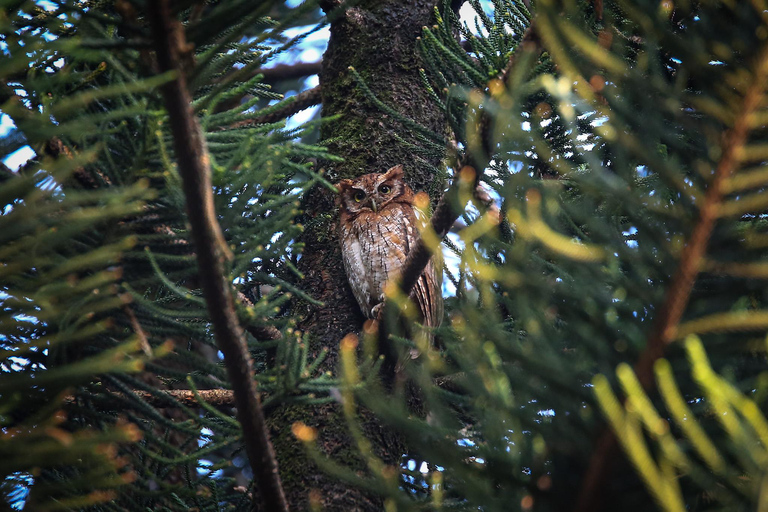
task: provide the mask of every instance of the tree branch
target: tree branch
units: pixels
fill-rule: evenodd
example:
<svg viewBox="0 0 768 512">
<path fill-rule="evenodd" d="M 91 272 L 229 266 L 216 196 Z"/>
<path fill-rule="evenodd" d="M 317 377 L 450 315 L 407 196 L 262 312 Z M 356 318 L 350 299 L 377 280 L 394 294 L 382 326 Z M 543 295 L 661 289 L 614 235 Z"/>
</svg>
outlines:
<svg viewBox="0 0 768 512">
<path fill-rule="evenodd" d="M 277 461 L 270 441 L 260 400 L 253 374 L 252 362 L 245 343 L 244 334 L 236 315 L 232 286 L 225 277 L 224 262 L 230 256 L 214 210 L 209 158 L 200 128 L 191 106 L 191 99 L 181 65 L 181 57 L 190 50 L 185 40 L 183 27 L 172 15 L 168 0 L 158 0 L 148 3 L 149 17 L 156 45 L 159 72 L 176 71 L 176 78 L 162 87 L 187 206 L 187 211 L 196 252 L 200 279 L 218 347 L 222 352 L 232 386 L 237 410 L 237 416 L 243 430 L 245 447 L 263 505 L 265 510 L 287 511 L 288 507 L 278 471 Z"/>
<path fill-rule="evenodd" d="M 260 74 L 264 76 L 264 82 L 274 82 L 304 77 L 319 74 L 322 64 L 321 60 L 316 62 L 301 62 L 293 64 L 280 64 L 270 68 L 261 68 L 255 71 L 254 75 Z"/>
<path fill-rule="evenodd" d="M 675 274 L 667 287 L 665 300 L 659 311 L 645 349 L 636 363 L 634 370 L 644 389 L 649 390 L 654 387 L 653 364 L 664 355 L 664 350 L 676 337 L 677 327 L 687 307 L 692 290 L 702 265 L 710 236 L 715 226 L 719 208 L 725 195 L 724 183 L 738 168 L 749 133 L 751 116 L 760 107 L 768 73 L 768 65 L 763 64 L 754 75 L 754 79 L 745 93 L 740 109 L 731 128 L 724 133 L 722 154 L 699 211 L 699 217 L 681 255 Z M 606 429 L 598 441 L 583 482 L 575 510 L 579 512 L 595 511 L 601 508 L 601 500 L 604 493 L 604 482 L 610 472 L 611 461 L 615 460 L 618 443 L 614 432 Z M 765 62 L 767 51 L 759 62 Z"/>
<path fill-rule="evenodd" d="M 161 395 L 165 395 L 176 400 L 186 407 L 192 408 L 196 408 L 200 406 L 200 402 L 193 391 L 189 390 L 162 390 L 160 395 L 155 394 L 140 390 L 134 389 L 130 391 L 149 404 L 154 407 L 169 407 L 173 405 Z M 232 390 L 224 389 L 206 389 L 202 390 L 197 390 L 197 395 L 206 403 L 215 407 L 234 407 L 236 404 L 234 394 Z M 64 398 L 64 403 L 74 403 L 78 398 L 74 395 L 69 395 Z M 113 396 L 127 398 L 127 395 L 119 392 L 109 392 Z"/>
<path fill-rule="evenodd" d="M 261 124 L 273 123 L 282 120 L 303 110 L 321 103 L 321 92 L 320 85 L 309 89 L 287 99 L 281 107 L 274 111 L 252 119 L 237 122 L 232 125 L 234 127 L 246 127 Z"/>
<path fill-rule="evenodd" d="M 480 202 L 488 202 L 487 192 L 478 189 L 480 175 L 488 164 L 493 153 L 492 143 L 490 139 L 490 124 L 491 120 L 484 110 L 476 128 L 480 142 L 479 147 L 466 150 L 455 166 L 458 171 L 452 184 L 440 199 L 431 219 L 431 227 L 439 241 L 443 240 L 463 211 L 463 205 L 460 199 L 460 189 L 469 185 Z M 399 277 L 396 283 L 403 295 L 409 296 L 432 256 L 432 252 L 421 236 L 413 249 L 409 252 Z M 519 51 L 541 49 L 533 24 L 531 24 L 525 32 L 517 49 L 513 52 L 498 79 L 505 84 L 518 59 Z M 379 328 L 379 346 L 383 347 L 390 334 L 388 331 L 392 305 L 388 300 L 380 317 L 384 319 Z"/>
</svg>

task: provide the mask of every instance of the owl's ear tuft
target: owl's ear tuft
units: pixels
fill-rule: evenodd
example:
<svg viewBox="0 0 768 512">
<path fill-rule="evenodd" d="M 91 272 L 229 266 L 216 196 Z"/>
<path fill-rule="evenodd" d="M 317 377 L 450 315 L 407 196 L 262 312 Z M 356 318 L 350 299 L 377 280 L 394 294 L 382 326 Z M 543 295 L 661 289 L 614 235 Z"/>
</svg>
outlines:
<svg viewBox="0 0 768 512">
<path fill-rule="evenodd" d="M 337 207 L 342 205 L 343 203 L 342 197 L 345 191 L 349 189 L 352 185 L 352 180 L 344 179 L 339 182 L 335 185 L 337 189 L 338 193 L 335 201 Z"/>
<path fill-rule="evenodd" d="M 340 181 L 340 182 L 336 184 L 336 187 L 339 193 L 343 193 L 344 191 L 352 186 L 352 180 L 346 179 Z"/>
<path fill-rule="evenodd" d="M 386 171 L 385 175 L 386 179 L 398 178 L 402 178 L 404 175 L 404 169 L 402 164 L 399 164 L 393 167 L 392 167 Z"/>
</svg>

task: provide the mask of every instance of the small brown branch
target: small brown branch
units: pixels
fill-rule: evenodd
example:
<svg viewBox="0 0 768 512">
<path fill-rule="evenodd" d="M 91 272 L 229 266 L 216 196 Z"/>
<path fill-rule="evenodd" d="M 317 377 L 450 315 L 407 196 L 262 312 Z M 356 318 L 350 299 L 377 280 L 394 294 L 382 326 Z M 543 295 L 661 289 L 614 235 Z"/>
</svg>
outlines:
<svg viewBox="0 0 768 512">
<path fill-rule="evenodd" d="M 149 393 L 145 391 L 137 390 L 132 390 L 132 392 L 146 402 L 154 407 L 168 407 L 172 404 L 166 399 L 162 395 L 165 395 L 176 400 L 186 407 L 195 408 L 200 406 L 200 402 L 193 391 L 189 390 L 163 390 L 161 395 Z M 197 390 L 197 393 L 202 400 L 208 404 L 215 407 L 233 407 L 236 405 L 234 395 L 232 390 L 224 389 L 209 389 L 207 390 Z M 72 395 L 64 397 L 64 403 L 71 403 L 76 401 L 76 397 Z M 115 392 L 111 392 L 110 395 L 120 397 L 126 397 L 123 393 Z"/>
<path fill-rule="evenodd" d="M 282 337 L 282 333 L 275 327 L 270 325 L 266 325 L 262 326 L 249 326 L 245 329 L 256 338 L 261 341 L 271 341 L 280 339 Z M 237 298 L 239 302 L 247 307 L 253 306 L 252 302 L 244 293 L 237 291 Z"/>
<path fill-rule="evenodd" d="M 718 216 L 718 211 L 725 195 L 724 183 L 738 168 L 741 156 L 749 134 L 750 118 L 762 103 L 768 65 L 762 64 L 755 74 L 754 80 L 746 92 L 733 125 L 723 136 L 723 151 L 699 212 L 699 217 L 683 251 L 674 276 L 668 286 L 665 299 L 656 318 L 645 349 L 636 363 L 634 370 L 644 389 L 649 390 L 654 387 L 653 365 L 663 355 L 666 346 L 675 340 L 677 327 L 688 305 L 691 292 L 703 263 L 708 243 Z M 575 510 L 581 512 L 601 510 L 604 491 L 604 483 L 610 472 L 611 462 L 616 459 L 618 444 L 615 434 L 606 429 L 598 441 L 583 482 Z M 763 63 L 768 53 L 767 49 L 757 62 Z"/>
<path fill-rule="evenodd" d="M 168 0 L 148 2 L 149 18 L 156 43 L 157 62 L 160 72 L 175 71 L 176 77 L 162 87 L 180 175 L 186 200 L 188 216 L 195 245 L 200 279 L 218 347 L 223 353 L 236 404 L 238 420 L 243 430 L 245 447 L 264 510 L 289 511 L 278 470 L 277 460 L 269 436 L 259 395 L 253 375 L 252 362 L 246 346 L 244 334 L 237 318 L 232 287 L 225 275 L 224 262 L 230 256 L 214 210 L 209 158 L 200 128 L 191 105 L 191 98 L 183 72 L 181 58 L 189 51 L 182 25 L 173 16 Z"/>
<path fill-rule="evenodd" d="M 190 408 L 200 407 L 200 401 L 192 390 L 162 390 L 160 395 L 141 390 L 133 389 L 131 392 L 153 407 L 168 407 L 172 405 L 163 395 L 178 401 L 184 406 Z M 236 403 L 233 391 L 228 389 L 202 389 L 195 392 L 206 404 L 216 407 L 235 407 Z M 461 381 L 467 378 L 463 371 L 456 374 L 438 377 L 434 379 L 434 384 L 439 387 L 448 391 L 459 393 L 464 390 L 460 385 Z M 63 402 L 67 404 L 74 403 L 78 398 L 74 395 L 64 396 Z M 126 394 L 119 392 L 109 392 L 110 396 L 127 398 Z"/>
<path fill-rule="evenodd" d="M 283 80 L 289 80 L 319 74 L 322 64 L 321 60 L 316 62 L 301 62 L 293 64 L 280 64 L 270 68 L 262 68 L 255 71 L 253 76 L 260 74 L 264 76 L 264 81 L 272 83 Z"/>
<path fill-rule="evenodd" d="M 53 137 L 46 142 L 44 149 L 45 153 L 50 156 L 56 158 L 63 157 L 72 159 L 73 153 L 71 149 L 65 145 L 63 141 L 57 137 Z M 82 166 L 78 166 L 73 173 L 73 179 L 81 188 L 90 190 L 99 188 L 99 184 L 94 175 L 90 173 Z M 109 178 L 99 172 L 98 175 L 107 185 L 111 184 Z"/>
<path fill-rule="evenodd" d="M 236 405 L 234 394 L 232 390 L 224 389 L 210 389 L 206 390 L 197 390 L 197 395 L 206 403 L 215 407 L 232 407 Z M 200 403 L 194 392 L 190 390 L 168 390 L 163 392 L 181 403 L 185 406 L 190 408 L 199 407 Z M 147 392 L 135 390 L 133 392 L 151 405 L 160 407 L 165 406 L 169 406 L 167 402 L 156 396 Z"/>
<path fill-rule="evenodd" d="M 307 108 L 317 105 L 321 103 L 321 92 L 320 85 L 300 93 L 287 99 L 284 105 L 280 108 L 267 114 L 251 119 L 238 122 L 232 125 L 233 128 L 252 126 L 260 124 L 267 124 L 279 121 L 297 113 Z"/>
<path fill-rule="evenodd" d="M 140 341 L 141 347 L 143 352 L 148 356 L 152 356 L 152 349 L 147 337 L 132 309 L 127 305 L 122 308 L 130 320 L 129 321 Z"/>
</svg>

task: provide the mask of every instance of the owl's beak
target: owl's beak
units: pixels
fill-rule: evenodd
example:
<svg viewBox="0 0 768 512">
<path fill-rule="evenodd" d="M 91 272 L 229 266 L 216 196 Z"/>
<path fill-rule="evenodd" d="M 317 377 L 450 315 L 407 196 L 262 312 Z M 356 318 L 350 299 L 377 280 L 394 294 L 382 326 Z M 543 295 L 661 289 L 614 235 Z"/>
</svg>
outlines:
<svg viewBox="0 0 768 512">
<path fill-rule="evenodd" d="M 375 201 L 372 197 L 370 200 L 371 206 L 372 211 L 375 213 L 377 212 L 377 206 Z"/>
</svg>

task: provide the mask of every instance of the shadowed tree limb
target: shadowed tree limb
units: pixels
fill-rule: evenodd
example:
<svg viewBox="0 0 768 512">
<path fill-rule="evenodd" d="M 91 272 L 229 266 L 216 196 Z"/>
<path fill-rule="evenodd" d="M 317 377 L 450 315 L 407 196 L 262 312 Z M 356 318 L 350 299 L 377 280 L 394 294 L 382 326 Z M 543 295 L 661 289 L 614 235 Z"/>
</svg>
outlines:
<svg viewBox="0 0 768 512">
<path fill-rule="evenodd" d="M 237 318 L 232 286 L 225 277 L 224 262 L 231 257 L 215 215 L 210 170 L 210 162 L 199 125 L 193 113 L 190 95 L 182 69 L 182 59 L 188 50 L 182 27 L 172 14 L 168 0 L 148 2 L 149 18 L 155 40 L 159 72 L 176 71 L 176 77 L 162 87 L 178 164 L 183 186 L 199 270 L 199 276 L 218 346 L 223 353 L 237 408 L 237 416 L 243 430 L 245 447 L 258 491 L 265 510 L 287 511 L 288 507 L 278 471 L 277 461 L 270 441 L 260 400 L 253 374 L 252 362 L 245 343 L 244 333 Z"/>
</svg>

